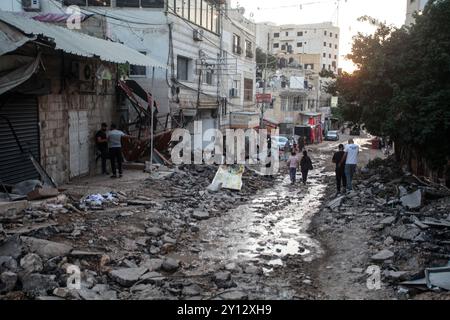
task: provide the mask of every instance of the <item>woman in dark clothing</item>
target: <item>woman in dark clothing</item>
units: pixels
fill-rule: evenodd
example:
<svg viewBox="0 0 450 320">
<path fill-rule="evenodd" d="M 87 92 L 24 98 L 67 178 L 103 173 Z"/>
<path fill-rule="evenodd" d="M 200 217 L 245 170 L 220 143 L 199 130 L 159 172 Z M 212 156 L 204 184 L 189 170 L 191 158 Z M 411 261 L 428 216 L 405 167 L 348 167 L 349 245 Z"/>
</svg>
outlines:
<svg viewBox="0 0 450 320">
<path fill-rule="evenodd" d="M 313 167 L 312 162 L 306 150 L 303 152 L 303 156 L 300 163 L 301 171 L 302 173 L 303 183 L 305 186 L 307 182 L 308 174 L 309 170 L 313 170 Z"/>
</svg>

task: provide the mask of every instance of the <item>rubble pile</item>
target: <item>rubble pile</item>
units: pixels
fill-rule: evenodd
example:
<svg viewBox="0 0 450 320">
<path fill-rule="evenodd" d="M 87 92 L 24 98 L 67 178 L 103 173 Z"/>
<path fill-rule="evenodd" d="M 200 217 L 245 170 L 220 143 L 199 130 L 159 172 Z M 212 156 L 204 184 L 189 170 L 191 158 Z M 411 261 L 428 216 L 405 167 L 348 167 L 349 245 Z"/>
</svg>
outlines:
<svg viewBox="0 0 450 320">
<path fill-rule="evenodd" d="M 370 265 L 379 265 L 382 270 L 382 280 L 391 284 L 403 294 L 411 296 L 422 290 L 437 289 L 444 290 L 443 286 L 418 285 L 404 281 L 423 278 L 425 269 L 431 267 L 441 267 L 446 266 L 450 259 L 450 190 L 443 186 L 417 178 L 409 173 L 402 171 L 391 159 L 374 161 L 360 171 L 356 178 L 355 190 L 332 200 L 326 204 L 327 213 L 325 223 L 321 230 L 332 230 L 336 233 L 343 232 L 349 226 L 360 228 L 371 235 L 367 245 L 369 250 L 366 254 L 365 265 L 353 265 L 354 269 L 366 270 Z M 450 273 L 447 273 L 447 281 L 450 281 Z"/>
<path fill-rule="evenodd" d="M 212 287 L 214 292 L 223 291 L 220 298 L 235 297 L 243 293 L 238 290 L 228 290 L 235 286 L 229 273 L 206 273 L 201 275 L 202 281 L 195 281 L 184 273 L 192 268 L 188 264 L 169 254 L 200 230 L 196 223 L 221 214 L 245 201 L 258 190 L 273 184 L 272 178 L 260 176 L 247 170 L 243 178 L 244 184 L 241 191 L 220 190 L 216 192 L 210 192 L 206 189 L 214 177 L 217 167 L 211 166 L 181 166 L 161 180 L 148 179 L 144 185 L 132 190 L 95 194 L 88 194 L 78 197 L 67 194 L 36 202 L 27 202 L 21 206 L 17 202 L 7 214 L 0 214 L 0 299 L 35 299 L 44 300 L 67 299 L 103 300 L 120 299 L 177 299 L 185 297 L 201 298 L 209 295 Z"/>
</svg>

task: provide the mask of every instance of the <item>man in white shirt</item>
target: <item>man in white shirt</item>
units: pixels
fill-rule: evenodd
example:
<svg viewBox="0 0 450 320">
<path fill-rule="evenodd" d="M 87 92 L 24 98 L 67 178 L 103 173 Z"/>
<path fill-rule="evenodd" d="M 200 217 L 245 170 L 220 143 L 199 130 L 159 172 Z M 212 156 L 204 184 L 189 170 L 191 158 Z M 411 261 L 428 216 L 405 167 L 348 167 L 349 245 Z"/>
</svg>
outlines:
<svg viewBox="0 0 450 320">
<path fill-rule="evenodd" d="M 347 185 L 347 190 L 350 191 L 353 189 L 352 186 L 352 182 L 354 174 L 356 170 L 358 160 L 359 150 L 359 145 L 355 144 L 353 139 L 349 139 L 348 141 L 348 145 L 345 146 L 345 154 L 341 161 L 341 165 L 345 162 L 345 173 Z"/>
<path fill-rule="evenodd" d="M 111 131 L 108 132 L 107 137 L 108 135 L 109 150 L 112 172 L 111 178 L 117 178 L 117 174 L 116 167 L 119 172 L 119 177 L 122 177 L 123 172 L 122 169 L 122 164 L 123 160 L 122 153 L 122 143 L 121 141 L 122 137 L 131 138 L 132 137 L 117 129 L 116 125 L 112 123 L 111 127 Z M 116 166 L 117 163 L 117 168 Z"/>
</svg>

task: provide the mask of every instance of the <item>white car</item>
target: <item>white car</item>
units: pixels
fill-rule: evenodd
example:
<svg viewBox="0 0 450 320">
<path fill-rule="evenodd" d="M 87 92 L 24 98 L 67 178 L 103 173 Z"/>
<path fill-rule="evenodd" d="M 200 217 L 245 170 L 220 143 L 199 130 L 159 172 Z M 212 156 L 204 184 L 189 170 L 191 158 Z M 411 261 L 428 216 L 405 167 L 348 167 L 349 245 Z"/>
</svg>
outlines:
<svg viewBox="0 0 450 320">
<path fill-rule="evenodd" d="M 272 139 L 272 141 L 275 141 L 278 146 L 279 149 L 284 149 L 287 143 L 289 143 L 289 139 L 285 137 L 281 136 L 273 136 Z"/>
</svg>

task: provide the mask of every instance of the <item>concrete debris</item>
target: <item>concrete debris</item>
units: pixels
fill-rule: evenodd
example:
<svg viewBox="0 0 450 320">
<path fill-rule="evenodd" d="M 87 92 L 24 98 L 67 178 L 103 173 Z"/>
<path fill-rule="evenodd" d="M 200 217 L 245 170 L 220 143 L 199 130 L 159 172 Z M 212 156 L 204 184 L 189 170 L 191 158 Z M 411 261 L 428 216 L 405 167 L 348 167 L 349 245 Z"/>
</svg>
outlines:
<svg viewBox="0 0 450 320">
<path fill-rule="evenodd" d="M 32 253 L 30 253 L 26 255 L 20 260 L 20 266 L 28 273 L 32 273 L 39 272 L 43 270 L 43 264 L 42 260 L 39 255 Z"/>
<path fill-rule="evenodd" d="M 21 280 L 22 284 L 22 290 L 27 293 L 33 296 L 47 294 L 52 291 L 59 286 L 55 280 L 57 276 L 53 275 L 47 275 L 34 273 L 29 275 L 25 275 Z"/>
<path fill-rule="evenodd" d="M 11 291 L 15 288 L 18 278 L 17 274 L 9 271 L 5 271 L 0 274 L 0 293 L 5 293 Z"/>
<path fill-rule="evenodd" d="M 163 270 L 167 272 L 174 272 L 179 269 L 180 265 L 180 261 L 169 257 L 169 258 L 164 259 L 164 260 L 161 267 L 162 269 Z"/>
<path fill-rule="evenodd" d="M 22 242 L 23 240 L 24 245 L 28 247 L 30 251 L 36 253 L 44 259 L 48 259 L 53 258 L 59 256 L 64 256 L 68 255 L 71 251 L 72 247 L 66 244 L 54 242 L 46 240 L 30 237 L 21 237 Z"/>
<path fill-rule="evenodd" d="M 128 287 L 129 287 L 137 282 L 144 273 L 148 271 L 148 269 L 143 267 L 140 267 L 136 268 L 127 268 L 115 270 L 111 271 L 110 276 L 117 282 L 123 286 Z"/>
<path fill-rule="evenodd" d="M 335 199 L 334 199 L 327 204 L 327 207 L 333 210 L 341 206 L 342 203 L 345 198 L 345 196 L 341 196 Z"/>
<path fill-rule="evenodd" d="M 206 220 L 210 218 L 210 216 L 208 212 L 196 210 L 192 215 L 193 218 L 197 220 Z"/>
<path fill-rule="evenodd" d="M 394 257 L 394 253 L 392 251 L 388 250 L 385 249 L 372 256 L 371 259 L 374 261 L 384 261 L 390 259 Z"/>
<path fill-rule="evenodd" d="M 410 224 L 408 225 L 401 225 L 392 230 L 390 234 L 394 239 L 403 240 L 414 241 L 414 240 L 421 232 L 420 227 L 419 229 L 416 225 Z"/>
<path fill-rule="evenodd" d="M 400 198 L 402 205 L 406 208 L 411 209 L 415 209 L 419 208 L 422 204 L 422 192 L 421 190 L 417 190 L 416 192 L 408 194 Z"/>
<path fill-rule="evenodd" d="M 245 292 L 237 290 L 235 291 L 228 291 L 222 294 L 219 294 L 219 297 L 224 300 L 233 300 L 237 301 L 242 300 L 248 300 L 248 296 Z"/>
</svg>

